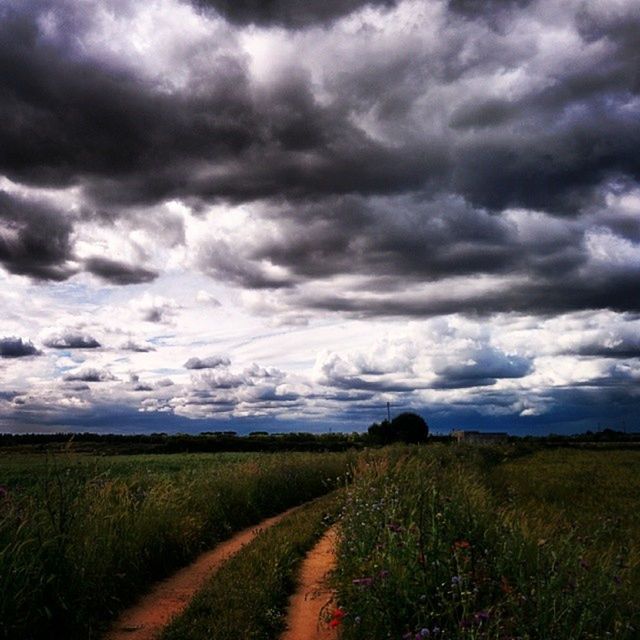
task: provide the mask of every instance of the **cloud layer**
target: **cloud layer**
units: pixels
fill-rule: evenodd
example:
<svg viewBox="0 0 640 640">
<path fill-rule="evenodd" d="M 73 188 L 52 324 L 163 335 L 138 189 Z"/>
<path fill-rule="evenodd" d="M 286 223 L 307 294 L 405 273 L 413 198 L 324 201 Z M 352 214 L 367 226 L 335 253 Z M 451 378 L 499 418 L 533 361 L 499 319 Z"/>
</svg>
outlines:
<svg viewBox="0 0 640 640">
<path fill-rule="evenodd" d="M 573 401 L 576 393 L 632 412 L 639 346 L 636 318 L 640 312 L 640 80 L 638 65 L 640 9 L 634 0 L 618 0 L 606 7 L 594 0 L 509 0 L 478 3 L 465 0 L 181 1 L 6 0 L 0 9 L 0 274 L 5 282 L 0 335 L 39 335 L 45 358 L 20 358 L 39 352 L 32 342 L 7 337 L 0 344 L 6 383 L 17 386 L 6 405 L 85 408 L 112 405 L 197 417 L 290 414 L 310 420 L 328 418 L 352 405 L 366 413 L 389 397 L 409 404 L 518 416 L 536 416 L 590 403 Z M 390 353 L 372 364 L 382 325 L 403 336 L 409 321 L 425 327 L 408 361 Z M 427 335 L 441 319 L 486 328 L 487 336 L 466 338 L 444 354 Z M 572 328 L 550 353 L 540 331 L 549 323 Z M 28 363 L 37 368 L 41 397 L 17 387 Z M 307 333 L 312 346 L 287 345 L 280 328 Z M 510 342 L 514 322 L 528 338 Z M 276 337 L 269 347 L 255 338 L 271 331 Z M 157 387 L 158 380 L 177 377 L 175 386 Z M 326 323 L 342 323 L 342 331 L 325 332 Z"/>
</svg>

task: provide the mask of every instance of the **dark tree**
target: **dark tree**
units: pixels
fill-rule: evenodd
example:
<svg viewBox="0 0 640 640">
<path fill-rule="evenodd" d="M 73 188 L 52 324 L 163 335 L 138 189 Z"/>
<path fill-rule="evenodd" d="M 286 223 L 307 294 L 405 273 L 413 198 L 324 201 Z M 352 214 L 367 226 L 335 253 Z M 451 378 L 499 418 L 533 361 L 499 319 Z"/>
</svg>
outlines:
<svg viewBox="0 0 640 640">
<path fill-rule="evenodd" d="M 372 441 L 383 444 L 387 444 L 393 442 L 417 443 L 426 441 L 428 436 L 428 426 L 424 419 L 417 414 L 410 412 L 405 412 L 395 417 L 391 422 L 385 421 L 379 424 L 375 423 L 369 427 L 368 432 Z"/>
</svg>

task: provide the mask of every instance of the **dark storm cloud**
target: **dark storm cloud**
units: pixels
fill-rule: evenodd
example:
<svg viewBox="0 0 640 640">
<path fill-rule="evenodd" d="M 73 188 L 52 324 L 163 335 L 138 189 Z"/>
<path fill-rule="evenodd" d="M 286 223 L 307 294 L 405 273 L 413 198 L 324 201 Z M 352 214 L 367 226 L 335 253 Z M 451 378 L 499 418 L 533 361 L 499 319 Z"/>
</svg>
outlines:
<svg viewBox="0 0 640 640">
<path fill-rule="evenodd" d="M 451 197 L 430 201 L 402 198 L 369 200 L 350 196 L 323 201 L 319 204 L 276 210 L 281 232 L 276 236 L 262 239 L 248 254 L 253 261 L 267 260 L 291 273 L 292 285 L 296 279 L 328 276 L 340 273 L 400 276 L 413 280 L 434 280 L 442 276 L 478 273 L 506 273 L 519 267 L 538 268 L 535 263 L 538 255 L 549 256 L 570 251 L 573 238 L 552 238 L 523 251 L 512 225 L 500 218 L 470 207 L 460 198 Z"/>
<path fill-rule="evenodd" d="M 158 272 L 103 257 L 93 257 L 84 261 L 84 266 L 87 271 L 110 283 L 119 285 L 138 284 L 152 281 L 158 276 Z"/>
<path fill-rule="evenodd" d="M 229 357 L 216 355 L 202 358 L 196 357 L 189 358 L 184 365 L 185 368 L 194 370 L 203 369 L 212 369 L 224 366 L 224 367 L 229 366 L 230 362 Z"/>
<path fill-rule="evenodd" d="M 247 200 L 279 194 L 298 199 L 338 193 L 393 193 L 429 186 L 464 194 L 472 203 L 497 209 L 509 206 L 526 206 L 573 213 L 603 180 L 620 174 L 638 178 L 640 166 L 636 150 L 640 137 L 632 96 L 637 90 L 638 67 L 632 54 L 633 31 L 591 13 L 582 19 L 590 39 L 606 39 L 609 51 L 593 66 L 556 72 L 542 88 L 532 84 L 515 102 L 484 94 L 462 100 L 464 87 L 455 90 L 458 99 L 433 105 L 438 118 L 448 118 L 452 126 L 420 130 L 407 116 L 430 87 L 444 84 L 443 70 L 456 67 L 464 37 L 482 52 L 468 61 L 449 80 L 472 78 L 500 65 L 512 69 L 526 61 L 526 52 L 506 34 L 485 35 L 486 27 L 469 23 L 469 3 L 460 3 L 467 18 L 452 12 L 449 27 L 454 44 L 431 53 L 410 50 L 390 57 L 397 70 L 382 56 L 336 75 L 332 100 L 320 104 L 311 91 L 311 77 L 298 69 L 264 89 L 252 88 L 243 58 L 212 50 L 213 62 L 205 83 L 200 76 L 178 92 L 136 75 L 131 69 L 85 55 L 73 39 L 46 35 L 40 25 L 48 4 L 29 2 L 5 6 L 0 24 L 0 68 L 4 89 L 0 110 L 5 124 L 0 135 L 0 167 L 12 177 L 41 184 L 81 183 L 98 202 L 151 203 L 174 197 Z M 382 125 L 407 131 L 392 145 L 368 135 L 355 123 L 359 111 L 372 111 Z M 260 19 L 260 10 L 275 20 L 300 3 L 224 3 L 227 11 Z M 88 30 L 88 16 L 70 3 L 62 3 L 59 10 L 69 32 Z M 316 4 L 319 12 L 334 16 L 359 4 L 345 1 Z M 305 4 L 299 13 L 314 21 L 314 4 Z M 493 2 L 482 9 L 490 13 L 506 3 Z M 523 2 L 508 3 L 516 13 Z"/>
<path fill-rule="evenodd" d="M 602 277 L 595 273 L 584 280 L 578 277 L 546 282 L 530 282 L 517 286 L 481 293 L 472 292 L 463 296 L 402 295 L 383 297 L 373 288 L 368 292 L 362 291 L 340 294 L 304 294 L 294 303 L 310 308 L 348 313 L 357 317 L 400 316 L 425 317 L 458 313 L 481 316 L 497 312 L 508 312 L 535 313 L 548 316 L 587 309 L 609 309 L 620 312 L 631 311 L 640 312 L 640 269 L 634 268 L 625 273 Z"/>
<path fill-rule="evenodd" d="M 271 289 L 292 286 L 296 281 L 281 274 L 269 273 L 261 263 L 242 257 L 237 248 L 232 247 L 225 239 L 215 239 L 202 246 L 198 258 L 198 266 L 204 271 L 215 278 L 251 289 Z"/>
<path fill-rule="evenodd" d="M 584 339 L 574 347 L 565 351 L 569 354 L 601 358 L 624 359 L 640 358 L 640 330 L 636 323 L 628 322 L 620 327 L 610 330 L 605 328 L 595 335 Z"/>
<path fill-rule="evenodd" d="M 35 347 L 31 341 L 24 340 L 18 337 L 4 337 L 0 339 L 0 358 L 18 358 L 37 355 L 42 353 Z"/>
<path fill-rule="evenodd" d="M 44 345 L 50 348 L 57 349 L 92 349 L 99 348 L 101 345 L 95 338 L 88 334 L 74 330 L 65 330 L 49 336 L 43 341 Z"/>
<path fill-rule="evenodd" d="M 496 14 L 506 10 L 525 7 L 530 4 L 534 0 L 448 0 L 448 6 L 454 11 L 472 18 L 485 15 L 494 18 Z"/>
<path fill-rule="evenodd" d="M 240 24 L 278 25 L 293 28 L 301 28 L 318 24 L 325 24 L 369 5 L 374 6 L 390 7 L 396 4 L 396 0 L 307 0 L 303 2 L 296 0 L 193 0 L 194 4 L 201 7 L 210 7 L 230 21 Z"/>
<path fill-rule="evenodd" d="M 247 104 L 245 74 L 238 62 L 222 55 L 213 70 L 217 81 L 211 86 L 192 88 L 193 94 L 168 95 L 164 88 L 136 76 L 130 70 L 83 55 L 72 37 L 47 37 L 39 25 L 51 7 L 44 3 L 27 2 L 3 7 L 0 16 L 0 73 L 4 81 L 0 110 L 4 123 L 0 137 L 0 168 L 9 175 L 29 182 L 60 185 L 76 183 L 88 176 L 99 177 L 106 181 L 99 187 L 102 192 L 113 191 L 112 198 L 156 201 L 180 186 L 187 174 L 187 167 L 202 158 L 211 159 L 237 152 L 250 143 L 252 112 Z M 85 30 L 86 14 L 72 4 L 63 2 L 55 8 L 71 34 Z M 135 193 L 127 193 L 123 185 L 136 183 Z"/>
<path fill-rule="evenodd" d="M 593 259 L 589 244 L 591 240 L 589 223 L 574 219 L 554 219 L 538 215 L 522 218 L 520 226 L 513 216 L 499 215 L 471 207 L 460 197 L 441 198 L 434 201 L 402 197 L 370 199 L 347 197 L 292 209 L 277 209 L 269 219 L 277 220 L 280 233 L 261 236 L 246 245 L 237 246 L 238 263 L 256 267 L 266 262 L 279 269 L 281 283 L 288 282 L 289 290 L 282 300 L 295 306 L 351 312 L 361 315 L 397 315 L 426 316 L 460 312 L 475 313 L 513 311 L 549 314 L 586 309 L 640 310 L 640 267 L 634 262 L 611 264 Z M 491 288 L 476 286 L 469 280 L 466 292 L 461 294 L 446 290 L 409 293 L 412 287 L 454 276 L 468 278 L 480 275 L 507 279 L 503 285 L 498 279 Z M 342 274 L 360 277 L 350 289 L 349 283 L 335 289 L 305 290 L 296 285 L 305 281 L 326 279 Z M 614 240 L 614 236 L 604 235 L 604 251 L 613 251 L 605 243 Z"/>
<path fill-rule="evenodd" d="M 70 216 L 54 209 L 45 203 L 28 198 L 23 198 L 0 190 L 0 263 L 11 273 L 28 276 L 40 280 L 64 280 L 76 271 L 69 263 L 73 256 L 70 236 L 73 230 Z"/>
<path fill-rule="evenodd" d="M 456 362 L 448 363 L 435 369 L 438 378 L 433 387 L 437 389 L 452 389 L 493 385 L 500 379 L 522 378 L 532 371 L 533 365 L 530 359 L 519 356 L 512 356 L 488 346 L 476 350 L 456 354 Z"/>
<path fill-rule="evenodd" d="M 25 6 L 4 7 L 0 28 L 0 70 L 4 87 L 0 110 L 5 124 L 0 135 L 0 168 L 13 178 L 40 184 L 62 185 L 82 182 L 96 200 L 114 203 L 152 203 L 172 197 L 224 197 L 244 199 L 270 195 L 282 188 L 296 192 L 326 192 L 334 179 L 338 190 L 378 190 L 416 181 L 419 167 L 411 167 L 410 158 L 403 168 L 397 166 L 402 156 L 372 142 L 331 111 L 325 113 L 313 100 L 306 80 L 296 75 L 271 91 L 251 92 L 243 62 L 226 54 L 217 56 L 208 83 L 189 86 L 179 93 L 168 93 L 165 88 L 136 76 L 129 70 L 84 57 L 72 40 L 48 39 L 38 25 L 38 7 L 32 2 Z M 71 29 L 83 29 L 81 15 L 68 4 L 61 7 Z M 315 151 L 317 158 L 313 170 L 296 161 L 296 151 Z M 193 168 L 220 165 L 213 174 L 201 179 Z M 358 166 L 371 153 L 375 158 Z"/>
<path fill-rule="evenodd" d="M 640 343 L 625 345 L 624 343 L 610 346 L 597 344 L 585 346 L 574 352 L 576 355 L 623 359 L 640 358 Z"/>
<path fill-rule="evenodd" d="M 629 216 L 594 217 L 594 210 L 606 208 L 606 190 L 622 183 L 631 191 L 640 179 L 639 72 L 637 57 L 640 12 L 632 1 L 610 12 L 588 4 L 575 11 L 561 2 L 551 8 L 523 0 L 450 0 L 437 35 L 406 30 L 406 39 L 385 46 L 384 26 L 370 25 L 348 35 L 331 21 L 368 4 L 392 9 L 396 2 L 345 0 L 309 3 L 200 1 L 201 17 L 213 31 L 206 44 L 185 42 L 179 84 L 89 47 L 96 14 L 89 2 L 7 2 L 0 12 L 0 118 L 0 170 L 16 181 L 41 186 L 79 185 L 88 201 L 83 220 L 104 222 L 130 216 L 132 204 L 150 205 L 179 198 L 201 213 L 208 202 L 260 200 L 276 232 L 255 239 L 248 228 L 237 245 L 224 236 L 202 244 L 195 263 L 212 277 L 248 289 L 277 289 L 292 305 L 370 315 L 425 315 L 503 311 L 554 313 L 589 308 L 638 310 L 638 267 L 633 263 L 615 267 L 591 262 L 586 235 L 590 225 L 605 225 L 622 239 L 637 240 L 640 229 Z M 9 271 L 46 279 L 64 279 L 72 273 L 71 222 L 60 212 L 24 213 L 24 203 L 11 203 L 1 215 L 10 229 L 0 237 L 0 260 Z M 252 24 L 285 27 L 324 26 L 290 35 L 317 52 L 320 63 L 314 73 L 293 59 L 289 70 L 255 81 L 245 54 L 234 44 L 238 25 Z M 512 278 L 488 291 L 438 297 L 403 294 L 404 288 L 424 282 L 477 275 Z M 94 256 L 83 264 L 88 271 L 116 285 L 151 281 L 156 273 L 143 267 Z M 512 207 L 539 210 L 566 223 L 552 234 L 523 234 L 504 210 Z M 307 292 L 305 284 L 351 274 L 364 277 L 356 291 Z M 566 31 L 563 46 L 549 52 L 538 34 L 552 31 L 557 22 Z M 144 320 L 163 323 L 176 309 L 157 303 L 141 310 Z M 136 4 L 111 1 L 108 7 L 135 15 Z M 174 220 L 173 242 L 184 241 L 184 229 Z M 52 6 L 60 23 L 57 29 L 46 29 Z M 332 60 L 353 43 L 363 44 L 341 59 Z M 234 25 L 215 19 L 216 10 Z"/>
<path fill-rule="evenodd" d="M 635 150 L 640 142 L 640 129 L 637 125 L 638 110 L 624 111 L 625 103 L 618 105 L 622 113 L 615 114 L 616 107 L 605 100 L 601 104 L 586 106 L 587 112 L 579 103 L 562 105 L 568 110 L 573 106 L 581 114 L 572 122 L 566 123 L 561 131 L 545 132 L 543 123 L 552 114 L 557 114 L 558 109 L 549 109 L 534 136 L 516 141 L 513 137 L 476 134 L 469 142 L 459 147 L 451 184 L 453 191 L 462 194 L 476 204 L 497 210 L 507 207 L 523 207 L 548 211 L 555 214 L 574 215 L 592 199 L 596 190 L 602 183 L 620 176 L 630 176 L 635 180 L 640 179 L 640 160 Z M 484 126 L 499 115 L 507 113 L 509 107 L 483 104 L 474 114 L 466 113 L 463 119 L 467 124 L 482 121 Z M 517 112 L 517 123 L 527 113 L 524 109 Z M 457 125 L 463 120 L 457 116 Z"/>
</svg>

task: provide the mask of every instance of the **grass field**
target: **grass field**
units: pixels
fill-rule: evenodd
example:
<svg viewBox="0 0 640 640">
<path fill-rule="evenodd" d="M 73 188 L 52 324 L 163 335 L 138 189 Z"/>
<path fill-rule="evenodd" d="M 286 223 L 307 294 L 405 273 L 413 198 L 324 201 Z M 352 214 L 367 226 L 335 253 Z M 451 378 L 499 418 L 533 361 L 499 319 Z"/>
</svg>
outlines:
<svg viewBox="0 0 640 640">
<path fill-rule="evenodd" d="M 105 622 L 155 580 L 242 527 L 331 490 L 347 467 L 350 454 L 288 454 L 215 454 L 98 458 L 69 454 L 53 457 L 16 456 L 2 460 L 0 503 L 0 637 L 24 640 L 49 638 L 59 640 L 98 638 Z"/>
<path fill-rule="evenodd" d="M 512 459 L 508 450 L 456 447 L 424 447 L 411 454 L 398 448 L 384 461 L 363 462 L 349 490 L 344 510 L 337 583 L 340 603 L 347 613 L 343 623 L 343 639 L 419 638 L 562 640 L 599 638 L 636 639 L 640 636 L 640 545 L 640 473 L 640 452 L 551 450 Z"/>
<path fill-rule="evenodd" d="M 424 638 L 472 640 L 636 640 L 640 633 L 640 451 L 549 449 L 528 446 L 480 447 L 429 445 L 413 447 L 400 446 L 347 454 L 196 454 L 123 456 L 0 454 L 0 637 L 24 640 L 99 638 L 107 622 L 147 586 L 238 529 L 343 485 L 345 489 L 306 507 L 256 539 L 220 570 L 183 616 L 166 631 L 165 640 L 234 637 L 277 638 L 283 622 L 283 606 L 293 586 L 298 562 L 327 524 L 326 515 L 337 512 L 341 531 L 335 580 L 343 640 L 420 640 Z"/>
</svg>

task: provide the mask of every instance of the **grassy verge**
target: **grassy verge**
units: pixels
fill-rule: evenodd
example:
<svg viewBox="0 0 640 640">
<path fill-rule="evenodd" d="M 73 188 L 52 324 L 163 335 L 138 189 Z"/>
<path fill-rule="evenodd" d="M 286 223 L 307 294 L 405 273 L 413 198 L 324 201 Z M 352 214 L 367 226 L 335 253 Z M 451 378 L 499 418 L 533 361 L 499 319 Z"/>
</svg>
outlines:
<svg viewBox="0 0 640 640">
<path fill-rule="evenodd" d="M 608 536 L 605 528 L 593 526 L 600 516 L 610 517 L 600 504 L 585 499 L 584 527 L 577 521 L 567 528 L 564 518 L 555 529 L 548 521 L 536 523 L 534 519 L 550 512 L 548 508 L 533 509 L 533 505 L 546 503 L 557 495 L 546 486 L 555 482 L 548 471 L 537 456 L 516 461 L 536 476 L 539 486 L 536 492 L 528 483 L 525 497 L 516 492 L 524 472 L 509 482 L 509 474 L 495 473 L 500 456 L 476 449 L 424 447 L 410 452 L 392 451 L 387 461 L 371 461 L 360 468 L 348 490 L 342 523 L 337 580 L 340 604 L 347 613 L 343 621 L 343 640 L 450 638 L 465 640 L 582 640 L 613 637 L 619 640 L 638 639 L 640 616 L 638 611 L 637 552 L 622 541 L 636 535 L 631 529 L 624 535 Z M 594 475 L 575 473 L 574 500 L 589 492 Z M 614 476 L 618 463 L 605 452 L 597 463 Z M 639 496 L 628 494 L 627 503 L 637 511 Z"/>
<path fill-rule="evenodd" d="M 162 640 L 236 640 L 240 638 L 263 640 L 277 638 L 283 627 L 288 597 L 294 588 L 296 574 L 300 561 L 326 528 L 339 508 L 340 496 L 332 494 L 302 508 L 277 525 L 262 534 L 224 565 L 193 601 L 183 615 L 176 619 L 162 636 Z"/>
<path fill-rule="evenodd" d="M 0 638 L 28 640 L 98 638 L 105 623 L 156 580 L 189 561 L 194 556 L 239 529 L 331 490 L 348 465 L 349 454 L 255 454 L 236 461 L 217 464 L 215 454 L 194 468 L 188 464 L 178 470 L 149 474 L 144 467 L 119 475 L 110 474 L 103 464 L 97 476 L 84 464 L 72 458 L 61 460 L 40 474 L 37 484 L 24 493 L 2 490 L 0 494 Z M 171 464 L 175 466 L 177 458 L 172 455 Z"/>
</svg>

